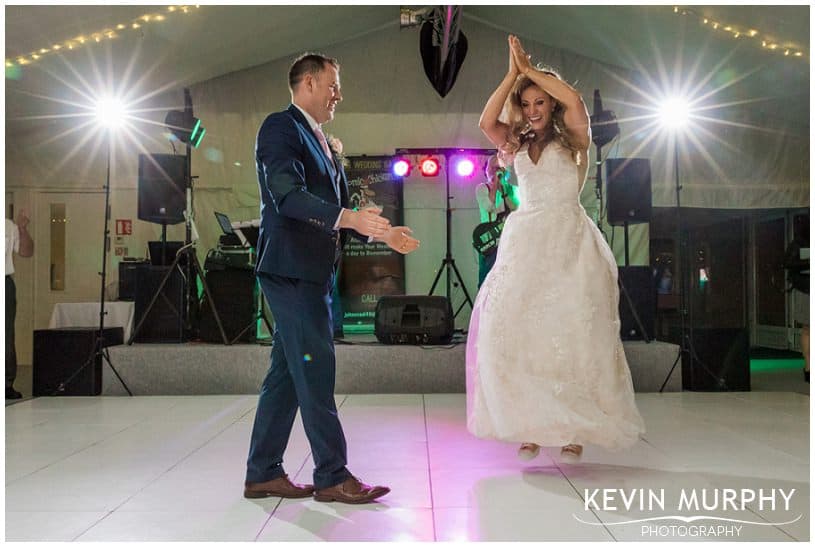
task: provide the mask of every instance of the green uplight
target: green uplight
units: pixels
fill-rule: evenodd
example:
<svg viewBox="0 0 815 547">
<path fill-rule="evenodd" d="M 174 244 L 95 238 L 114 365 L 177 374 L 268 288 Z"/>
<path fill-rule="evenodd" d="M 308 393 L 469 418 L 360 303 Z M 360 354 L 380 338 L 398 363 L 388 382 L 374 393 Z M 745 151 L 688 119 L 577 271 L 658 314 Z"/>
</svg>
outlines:
<svg viewBox="0 0 815 547">
<path fill-rule="evenodd" d="M 802 358 L 798 359 L 752 359 L 750 362 L 750 372 L 760 372 L 786 370 L 792 369 L 797 370 L 803 368 L 804 364 L 804 360 Z"/>
</svg>

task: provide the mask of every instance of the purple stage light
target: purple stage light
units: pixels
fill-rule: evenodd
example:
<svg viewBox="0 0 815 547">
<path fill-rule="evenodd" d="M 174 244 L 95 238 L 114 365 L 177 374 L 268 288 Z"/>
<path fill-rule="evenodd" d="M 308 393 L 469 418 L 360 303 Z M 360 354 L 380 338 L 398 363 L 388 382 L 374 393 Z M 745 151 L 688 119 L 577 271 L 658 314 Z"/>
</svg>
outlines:
<svg viewBox="0 0 815 547">
<path fill-rule="evenodd" d="M 468 158 L 461 158 L 456 165 L 456 171 L 459 176 L 464 177 L 468 177 L 472 176 L 475 170 L 475 164 L 472 159 Z"/>
<path fill-rule="evenodd" d="M 393 162 L 392 167 L 392 171 L 394 175 L 401 178 L 409 175 L 411 168 L 410 162 L 403 158 L 400 158 Z"/>
</svg>

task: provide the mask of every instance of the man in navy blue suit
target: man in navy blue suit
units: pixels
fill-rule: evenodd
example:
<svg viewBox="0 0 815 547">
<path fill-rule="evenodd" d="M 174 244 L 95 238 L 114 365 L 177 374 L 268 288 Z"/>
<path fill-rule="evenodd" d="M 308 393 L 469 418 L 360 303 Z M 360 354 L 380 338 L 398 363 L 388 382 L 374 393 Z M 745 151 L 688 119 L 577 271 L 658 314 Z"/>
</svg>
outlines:
<svg viewBox="0 0 815 547">
<path fill-rule="evenodd" d="M 303 54 L 291 65 L 288 82 L 293 102 L 286 110 L 269 115 L 261 125 L 256 144 L 256 161 L 261 199 L 261 221 L 256 272 L 276 322 L 269 370 L 261 388 L 250 445 L 244 494 L 248 498 L 277 497 L 296 498 L 313 496 L 316 500 L 366 504 L 390 492 L 389 487 L 365 485 L 348 471 L 346 444 L 334 399 L 335 369 L 331 299 L 333 280 L 346 236 L 381 241 L 404 255 L 416 249 L 419 244 L 407 226 L 391 226 L 378 209 L 348 210 L 349 191 L 343 168 L 328 145 L 321 125 L 333 119 L 336 105 L 341 99 L 338 61 L 316 54 Z M 313 486 L 292 483 L 282 468 L 283 456 L 298 407 L 314 458 Z"/>
</svg>

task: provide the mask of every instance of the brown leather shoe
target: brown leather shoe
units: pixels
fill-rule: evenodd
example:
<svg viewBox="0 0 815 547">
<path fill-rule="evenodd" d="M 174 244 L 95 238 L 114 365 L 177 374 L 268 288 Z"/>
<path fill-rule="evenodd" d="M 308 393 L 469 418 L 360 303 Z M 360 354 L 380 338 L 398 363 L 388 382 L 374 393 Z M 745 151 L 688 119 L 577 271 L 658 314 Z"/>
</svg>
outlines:
<svg viewBox="0 0 815 547">
<path fill-rule="evenodd" d="M 362 504 L 369 503 L 380 497 L 390 493 L 390 488 L 385 486 L 370 486 L 360 482 L 357 478 L 352 476 L 340 484 L 327 488 L 315 490 L 314 495 L 314 500 L 322 502 L 330 502 L 334 501 L 351 504 Z"/>
<path fill-rule="evenodd" d="M 311 496 L 314 491 L 313 485 L 301 485 L 292 483 L 285 474 L 272 480 L 260 483 L 245 483 L 244 498 L 251 498 L 279 497 L 286 498 L 303 498 Z"/>
</svg>

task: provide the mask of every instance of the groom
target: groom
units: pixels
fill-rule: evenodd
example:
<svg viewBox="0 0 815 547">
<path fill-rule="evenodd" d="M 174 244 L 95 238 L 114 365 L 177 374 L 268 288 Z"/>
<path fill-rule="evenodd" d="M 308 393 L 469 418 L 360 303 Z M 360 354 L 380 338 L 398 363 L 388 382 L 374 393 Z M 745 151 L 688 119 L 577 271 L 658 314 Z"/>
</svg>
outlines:
<svg viewBox="0 0 815 547">
<path fill-rule="evenodd" d="M 347 235 L 383 242 L 403 255 L 416 249 L 419 242 L 410 236 L 411 230 L 405 226 L 392 227 L 376 208 L 359 211 L 347 209 L 349 192 L 344 169 L 327 144 L 321 125 L 333 119 L 336 104 L 342 101 L 338 60 L 315 54 L 304 54 L 294 61 L 288 74 L 292 103 L 286 110 L 269 115 L 261 125 L 256 144 L 256 161 L 261 199 L 261 221 L 256 272 L 276 322 L 269 370 L 261 388 L 249 449 L 244 496 L 248 498 L 276 497 L 295 498 L 314 496 L 314 500 L 366 504 L 390 492 L 387 486 L 367 486 L 348 472 L 345 440 L 334 399 L 335 363 L 331 309 L 331 292 L 338 261 Z M 298 407 L 314 458 L 313 486 L 292 483 L 282 468 L 283 456 Z"/>
</svg>

